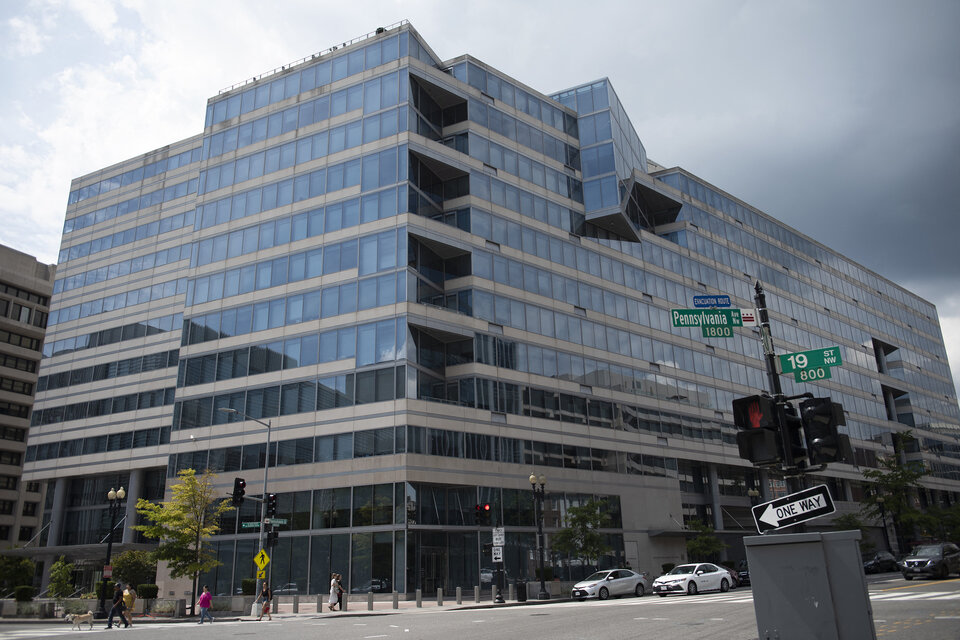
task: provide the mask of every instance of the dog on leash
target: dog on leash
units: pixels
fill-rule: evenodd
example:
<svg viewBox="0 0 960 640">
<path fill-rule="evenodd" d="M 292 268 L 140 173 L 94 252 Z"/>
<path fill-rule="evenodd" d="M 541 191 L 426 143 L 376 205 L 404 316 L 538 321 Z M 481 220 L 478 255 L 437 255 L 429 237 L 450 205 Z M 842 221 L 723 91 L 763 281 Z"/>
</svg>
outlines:
<svg viewBox="0 0 960 640">
<path fill-rule="evenodd" d="M 89 623 L 89 630 L 93 629 L 94 613 L 88 610 L 85 614 L 66 614 L 65 618 L 67 621 L 72 623 L 72 628 L 76 628 L 79 632 L 81 623 Z"/>
</svg>

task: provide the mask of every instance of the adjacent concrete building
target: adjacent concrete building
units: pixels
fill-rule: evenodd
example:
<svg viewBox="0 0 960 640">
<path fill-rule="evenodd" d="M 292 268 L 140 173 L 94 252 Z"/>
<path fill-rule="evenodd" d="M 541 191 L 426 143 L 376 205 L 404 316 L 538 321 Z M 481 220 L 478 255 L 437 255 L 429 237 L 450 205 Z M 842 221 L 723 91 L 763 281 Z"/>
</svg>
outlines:
<svg viewBox="0 0 960 640">
<path fill-rule="evenodd" d="M 509 577 L 534 577 L 537 547 L 530 472 L 546 477 L 545 524 L 548 542 L 570 507 L 603 498 L 608 555 L 598 562 L 659 572 L 661 564 L 685 559 L 685 523 L 695 518 L 712 525 L 729 544 L 727 561 L 744 557 L 739 539 L 752 531 L 751 489 L 766 498 L 785 491 L 782 477 L 758 471 L 738 457 L 730 402 L 767 388 L 758 332 L 741 326 L 725 339 L 671 326 L 670 309 L 691 307 L 695 295 L 729 295 L 734 307 L 752 308 L 755 281 L 764 283 L 779 353 L 838 345 L 844 365 L 816 384 L 782 380 L 787 394 L 811 391 L 842 403 L 858 466 L 836 463 L 809 481 L 828 484 L 841 512 L 855 511 L 866 489 L 860 470 L 891 451 L 890 433 L 913 428 L 919 447 L 904 454 L 925 460 L 931 469 L 917 500 L 948 506 L 960 497 L 956 399 L 935 306 L 685 170 L 651 161 L 608 79 L 547 95 L 466 55 L 443 62 L 406 22 L 316 54 L 223 91 L 210 99 L 198 135 L 76 179 L 71 188 L 24 478 L 46 486 L 44 554 L 67 553 L 97 578 L 107 528 L 106 493 L 122 484 L 128 495 L 114 549 L 136 545 L 134 501 L 161 498 L 181 469 L 214 470 L 226 496 L 241 476 L 249 497 L 261 493 L 265 463 L 284 524 L 270 553 L 273 584 L 296 583 L 301 593 L 325 593 L 331 570 L 343 573 L 352 592 L 489 586 L 491 525 L 506 527 L 505 568 Z M 231 593 L 253 572 L 256 549 L 259 504 L 249 500 L 225 518 L 215 543 L 222 566 L 204 578 L 216 593 Z M 549 576 L 573 580 L 591 567 L 547 549 Z M 476 506 L 491 504 L 492 521 L 477 523 Z"/>
</svg>

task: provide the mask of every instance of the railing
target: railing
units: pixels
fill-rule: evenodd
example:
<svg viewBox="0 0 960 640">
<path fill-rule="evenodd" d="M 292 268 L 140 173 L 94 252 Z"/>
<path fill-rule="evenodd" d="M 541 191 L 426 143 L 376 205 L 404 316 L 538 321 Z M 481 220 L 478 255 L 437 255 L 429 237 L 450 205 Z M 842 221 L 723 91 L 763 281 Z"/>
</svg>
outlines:
<svg viewBox="0 0 960 640">
<path fill-rule="evenodd" d="M 373 31 L 344 42 L 340 45 L 333 45 L 326 49 L 285 65 L 273 69 L 220 90 L 217 95 L 229 92 L 235 89 L 287 70 L 298 65 L 311 60 L 336 51 L 340 48 L 349 46 L 356 43 L 399 27 L 409 23 L 410 22 L 405 19 L 385 27 L 380 27 Z"/>
</svg>

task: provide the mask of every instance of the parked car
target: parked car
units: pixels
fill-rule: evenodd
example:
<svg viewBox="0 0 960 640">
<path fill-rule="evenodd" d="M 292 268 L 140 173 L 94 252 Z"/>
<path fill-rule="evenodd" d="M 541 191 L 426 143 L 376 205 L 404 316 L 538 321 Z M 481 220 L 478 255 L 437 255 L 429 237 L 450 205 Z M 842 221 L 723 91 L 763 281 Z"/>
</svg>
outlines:
<svg viewBox="0 0 960 640">
<path fill-rule="evenodd" d="M 283 586 L 273 591 L 274 595 L 294 595 L 299 593 L 299 589 L 297 583 L 293 582 L 282 585 Z"/>
<path fill-rule="evenodd" d="M 742 560 L 738 565 L 738 578 L 740 586 L 750 586 L 751 584 L 749 568 L 748 564 L 746 560 Z"/>
<path fill-rule="evenodd" d="M 725 592 L 729 590 L 731 582 L 729 574 L 726 569 L 710 563 L 696 563 L 679 565 L 666 574 L 657 578 L 653 584 L 653 592 L 663 597 L 671 593 L 685 593 L 689 595 L 694 595 L 702 591 L 708 591 L 715 590 Z"/>
<path fill-rule="evenodd" d="M 572 593 L 573 598 L 579 600 L 596 597 L 600 600 L 605 600 L 610 596 L 635 595 L 639 597 L 644 595 L 649 589 L 649 583 L 645 575 L 626 569 L 615 569 L 598 571 L 573 586 Z"/>
<path fill-rule="evenodd" d="M 727 571 L 730 577 L 730 588 L 733 589 L 739 586 L 739 574 L 736 570 L 731 568 L 724 565 L 718 565 L 723 569 Z"/>
<path fill-rule="evenodd" d="M 880 551 L 863 555 L 863 567 L 866 574 L 898 571 L 900 568 L 896 559 L 892 554 L 886 551 Z"/>
<path fill-rule="evenodd" d="M 904 579 L 909 580 L 915 577 L 947 578 L 951 572 L 960 574 L 960 549 L 955 544 L 947 543 L 930 543 L 916 546 L 903 561 L 902 574 Z"/>
</svg>

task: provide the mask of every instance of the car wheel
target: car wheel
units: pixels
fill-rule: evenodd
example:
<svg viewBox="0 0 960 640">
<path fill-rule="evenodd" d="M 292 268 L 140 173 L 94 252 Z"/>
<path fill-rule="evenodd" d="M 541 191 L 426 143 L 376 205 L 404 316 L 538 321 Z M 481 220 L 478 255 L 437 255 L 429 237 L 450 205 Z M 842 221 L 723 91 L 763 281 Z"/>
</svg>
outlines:
<svg viewBox="0 0 960 640">
<path fill-rule="evenodd" d="M 695 595 L 698 593 L 698 589 L 696 583 L 693 581 L 688 582 L 687 593 L 689 595 Z"/>
<path fill-rule="evenodd" d="M 600 600 L 604 600 L 608 599 L 609 595 L 609 591 L 606 587 L 602 587 L 599 591 L 598 593 L 598 597 Z"/>
<path fill-rule="evenodd" d="M 638 583 L 635 588 L 635 596 L 638 597 L 642 597 L 645 593 L 643 584 Z"/>
<path fill-rule="evenodd" d="M 725 593 L 729 591 L 729 585 L 727 579 L 722 579 L 720 587 L 720 591 Z"/>
<path fill-rule="evenodd" d="M 664 598 L 668 595 L 664 593 L 659 593 L 661 594 L 657 594 L 662 598 Z"/>
<path fill-rule="evenodd" d="M 939 577 L 942 579 L 945 579 L 949 577 L 949 570 L 947 566 L 943 565 L 939 573 Z"/>
</svg>

